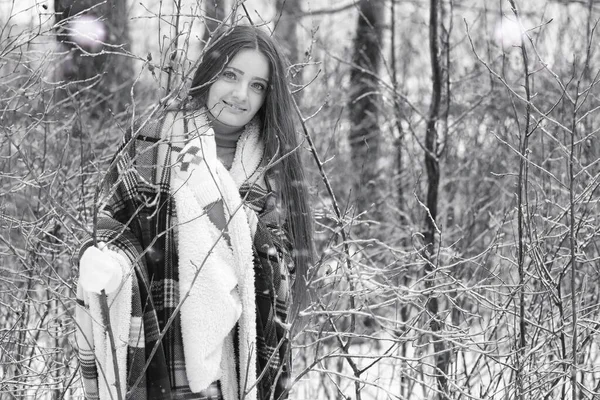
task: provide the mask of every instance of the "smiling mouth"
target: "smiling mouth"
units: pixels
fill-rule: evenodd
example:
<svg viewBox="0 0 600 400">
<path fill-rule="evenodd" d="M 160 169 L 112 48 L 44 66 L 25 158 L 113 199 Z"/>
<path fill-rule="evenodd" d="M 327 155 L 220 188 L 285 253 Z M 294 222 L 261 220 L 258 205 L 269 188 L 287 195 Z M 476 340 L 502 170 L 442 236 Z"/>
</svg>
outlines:
<svg viewBox="0 0 600 400">
<path fill-rule="evenodd" d="M 237 111 L 244 112 L 246 111 L 246 108 L 240 106 L 223 100 L 222 102 L 227 106 L 232 109 Z"/>
</svg>

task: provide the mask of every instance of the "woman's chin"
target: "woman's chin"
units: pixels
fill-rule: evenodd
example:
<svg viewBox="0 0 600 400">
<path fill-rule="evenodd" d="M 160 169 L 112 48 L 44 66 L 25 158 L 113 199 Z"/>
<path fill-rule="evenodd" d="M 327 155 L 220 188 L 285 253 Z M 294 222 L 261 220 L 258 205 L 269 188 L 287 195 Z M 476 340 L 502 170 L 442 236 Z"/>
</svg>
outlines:
<svg viewBox="0 0 600 400">
<path fill-rule="evenodd" d="M 209 119 L 216 133 L 231 133 L 236 132 L 244 128 L 245 125 L 252 119 L 248 117 L 247 112 L 235 112 L 230 110 L 226 107 L 214 107 L 213 109 L 209 109 Z"/>
</svg>

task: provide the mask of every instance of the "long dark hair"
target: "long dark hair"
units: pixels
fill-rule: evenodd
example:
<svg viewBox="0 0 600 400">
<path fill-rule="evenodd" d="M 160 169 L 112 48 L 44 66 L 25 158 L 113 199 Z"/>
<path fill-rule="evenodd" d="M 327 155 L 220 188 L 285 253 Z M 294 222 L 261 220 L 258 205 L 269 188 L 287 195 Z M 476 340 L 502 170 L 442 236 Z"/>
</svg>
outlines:
<svg viewBox="0 0 600 400">
<path fill-rule="evenodd" d="M 238 25 L 224 29 L 212 38 L 198 66 L 192 81 L 192 86 L 189 93 L 195 103 L 205 107 L 210 86 L 218 77 L 224 68 L 241 49 L 256 49 L 268 58 L 270 69 L 269 85 L 264 103 L 258 113 L 262 124 L 262 135 L 265 146 L 265 159 L 269 162 L 276 161 L 266 174 L 273 177 L 277 183 L 281 205 L 287 217 L 285 228 L 289 233 L 293 251 L 293 259 L 296 270 L 296 278 L 294 286 L 295 310 L 304 302 L 307 291 L 306 284 L 308 266 L 312 263 L 314 254 L 312 228 L 312 216 L 308 201 L 304 172 L 299 151 L 299 144 L 295 128 L 295 114 L 291 95 L 286 77 L 288 62 L 278 45 L 265 31 L 253 26 Z"/>
</svg>

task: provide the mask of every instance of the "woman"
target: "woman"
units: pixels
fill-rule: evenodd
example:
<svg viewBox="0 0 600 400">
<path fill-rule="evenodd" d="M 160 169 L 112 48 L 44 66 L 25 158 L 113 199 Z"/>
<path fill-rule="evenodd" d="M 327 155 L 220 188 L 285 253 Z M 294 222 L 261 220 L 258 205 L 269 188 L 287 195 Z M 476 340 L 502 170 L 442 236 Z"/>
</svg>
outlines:
<svg viewBox="0 0 600 400">
<path fill-rule="evenodd" d="M 81 250 L 77 313 L 77 341 L 87 398 L 117 398 L 118 389 L 129 399 L 274 399 L 287 397 L 290 369 L 289 326 L 287 322 L 292 278 L 295 294 L 304 294 L 305 273 L 312 256 L 311 221 L 295 129 L 291 95 L 287 89 L 285 57 L 268 34 L 252 26 L 237 26 L 218 34 L 208 46 L 195 74 L 187 105 L 165 110 L 160 117 L 142 121 L 118 154 L 108 175 L 107 202 L 100 209 L 96 235 L 97 247 L 89 239 Z M 108 313 L 104 311 L 100 293 L 107 293 Z M 103 325 L 109 319 L 111 330 Z"/>
</svg>

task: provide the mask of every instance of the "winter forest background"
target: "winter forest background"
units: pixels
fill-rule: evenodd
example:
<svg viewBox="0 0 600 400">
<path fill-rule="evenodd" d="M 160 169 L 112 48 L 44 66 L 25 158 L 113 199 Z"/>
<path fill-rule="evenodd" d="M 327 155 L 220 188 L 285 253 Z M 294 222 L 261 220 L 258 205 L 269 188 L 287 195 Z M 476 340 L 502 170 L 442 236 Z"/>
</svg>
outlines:
<svg viewBox="0 0 600 400">
<path fill-rule="evenodd" d="M 293 399 L 600 399 L 600 218 L 600 137 L 600 102 L 599 1 L 587 0 L 209 0 L 0 0 L 0 399 L 73 399 L 82 397 L 77 361 L 72 348 L 74 293 L 77 265 L 74 256 L 84 232 L 92 232 L 98 187 L 111 158 L 132 120 L 154 109 L 161 100 L 183 93 L 209 33 L 223 20 L 267 24 L 286 49 L 294 65 L 288 72 L 303 123 L 299 128 L 316 219 L 318 261 L 311 270 L 311 302 L 295 325 Z"/>
</svg>

